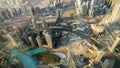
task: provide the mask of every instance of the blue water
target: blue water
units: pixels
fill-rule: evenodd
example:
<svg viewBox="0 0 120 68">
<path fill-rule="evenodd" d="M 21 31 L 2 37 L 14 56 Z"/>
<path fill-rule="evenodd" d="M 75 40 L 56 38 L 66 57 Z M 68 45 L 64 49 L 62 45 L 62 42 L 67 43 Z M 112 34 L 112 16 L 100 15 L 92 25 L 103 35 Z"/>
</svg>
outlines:
<svg viewBox="0 0 120 68">
<path fill-rule="evenodd" d="M 21 53 L 16 49 L 12 50 L 10 53 L 9 63 L 12 63 L 13 57 L 12 59 L 13 55 L 16 56 L 19 61 L 23 64 L 24 68 L 37 68 L 37 63 L 31 56 L 35 54 L 41 53 L 48 52 L 48 50 L 39 48 L 37 49 L 28 51 L 23 54 Z"/>
<path fill-rule="evenodd" d="M 31 56 L 35 55 L 35 54 L 48 52 L 49 51 L 43 48 L 38 48 L 34 50 L 32 50 L 25 52 L 26 55 Z"/>
</svg>

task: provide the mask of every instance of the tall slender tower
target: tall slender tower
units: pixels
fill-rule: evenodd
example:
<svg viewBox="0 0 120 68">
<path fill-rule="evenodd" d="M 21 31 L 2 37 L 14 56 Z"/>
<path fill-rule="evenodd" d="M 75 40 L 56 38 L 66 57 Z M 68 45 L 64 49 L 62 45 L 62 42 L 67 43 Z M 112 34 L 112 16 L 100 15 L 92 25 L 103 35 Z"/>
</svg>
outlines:
<svg viewBox="0 0 120 68">
<path fill-rule="evenodd" d="M 93 16 L 94 10 L 94 0 L 91 0 L 89 13 L 89 16 Z"/>
<path fill-rule="evenodd" d="M 10 32 L 8 35 L 7 35 L 10 40 L 13 44 L 13 46 L 18 47 L 17 44 L 16 40 L 14 38 Z"/>
<path fill-rule="evenodd" d="M 75 0 L 74 5 L 75 3 L 75 10 L 78 16 L 81 12 L 82 10 L 81 0 Z"/>
<path fill-rule="evenodd" d="M 52 36 L 51 36 L 50 32 L 45 30 L 43 33 L 43 34 L 45 37 L 48 47 L 52 48 L 53 46 Z"/>
<path fill-rule="evenodd" d="M 112 46 L 111 47 L 110 51 L 113 52 L 120 42 L 120 37 L 117 37 Z"/>
<path fill-rule="evenodd" d="M 28 38 L 33 48 L 34 46 L 35 48 L 35 44 L 31 36 L 28 37 Z"/>
<path fill-rule="evenodd" d="M 42 45 L 42 41 L 40 37 L 41 36 L 37 36 L 37 38 L 36 39 L 39 46 L 40 48 Z"/>
</svg>

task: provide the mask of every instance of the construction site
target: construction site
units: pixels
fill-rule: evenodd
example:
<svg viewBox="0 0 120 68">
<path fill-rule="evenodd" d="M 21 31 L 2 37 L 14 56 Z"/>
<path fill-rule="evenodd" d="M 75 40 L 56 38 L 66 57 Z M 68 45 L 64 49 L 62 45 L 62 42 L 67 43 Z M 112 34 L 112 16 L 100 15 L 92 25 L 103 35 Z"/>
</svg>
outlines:
<svg viewBox="0 0 120 68">
<path fill-rule="evenodd" d="M 119 37 L 120 31 L 120 0 L 0 0 L 0 68 L 120 68 L 120 35 Z"/>
</svg>

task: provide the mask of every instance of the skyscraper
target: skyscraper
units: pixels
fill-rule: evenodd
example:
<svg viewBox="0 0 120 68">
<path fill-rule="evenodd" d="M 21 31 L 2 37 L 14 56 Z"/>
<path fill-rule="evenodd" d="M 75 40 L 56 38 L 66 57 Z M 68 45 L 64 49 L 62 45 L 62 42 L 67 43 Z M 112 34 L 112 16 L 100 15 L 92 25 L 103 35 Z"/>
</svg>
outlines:
<svg viewBox="0 0 120 68">
<path fill-rule="evenodd" d="M 52 36 L 51 36 L 50 32 L 45 30 L 43 33 L 43 34 L 45 37 L 45 39 L 47 43 L 48 47 L 52 48 L 53 46 Z"/>
</svg>

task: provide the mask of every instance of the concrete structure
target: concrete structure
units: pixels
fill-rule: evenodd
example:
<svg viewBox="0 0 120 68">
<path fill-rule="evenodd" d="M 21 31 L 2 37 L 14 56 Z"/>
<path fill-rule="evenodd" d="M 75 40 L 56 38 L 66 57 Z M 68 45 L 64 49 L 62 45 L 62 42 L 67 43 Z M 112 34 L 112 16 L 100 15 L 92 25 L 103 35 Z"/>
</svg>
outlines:
<svg viewBox="0 0 120 68">
<path fill-rule="evenodd" d="M 22 42 L 22 41 L 19 36 L 17 32 L 18 31 L 13 31 L 15 32 L 8 33 L 7 35 L 9 39 L 13 45 L 13 46 L 17 47 L 22 46 L 18 44 Z"/>
<path fill-rule="evenodd" d="M 89 16 L 93 16 L 94 10 L 94 0 L 91 0 L 89 13 Z"/>
<path fill-rule="evenodd" d="M 81 2 L 83 1 L 80 0 L 75 0 L 75 7 L 76 13 L 77 15 L 82 14 L 82 6 Z"/>
<path fill-rule="evenodd" d="M 26 12 L 29 13 L 27 12 L 27 8 L 28 6 L 27 5 L 28 5 L 28 2 L 24 0 L 1 0 L 0 4 L 2 5 L 0 7 L 1 7 L 0 11 L 5 11 L 6 16 L 7 15 L 8 19 L 15 18 L 16 16 L 21 16 L 22 14 L 25 14 Z M 0 14 L 2 14 L 2 12 L 0 12 Z M 4 19 L 6 19 L 5 17 Z M 20 11 L 22 11 L 20 12 Z M 22 13 L 21 13 L 22 12 Z"/>
<path fill-rule="evenodd" d="M 33 48 L 34 46 L 35 48 L 35 44 L 31 36 L 28 37 L 28 38 Z"/>
<path fill-rule="evenodd" d="M 49 6 L 51 7 L 55 7 L 55 6 L 60 4 L 64 1 L 62 0 L 49 0 Z"/>
<path fill-rule="evenodd" d="M 26 32 L 23 32 L 22 35 L 26 43 L 29 44 L 29 40 L 27 34 L 26 36 Z"/>
<path fill-rule="evenodd" d="M 94 5 L 95 1 L 93 0 L 89 0 L 85 1 L 81 0 L 75 0 L 75 10 L 77 15 L 82 15 L 87 16 L 85 15 L 92 16 L 93 16 L 94 10 Z"/>
<path fill-rule="evenodd" d="M 33 18 L 32 21 L 32 28 L 36 28 L 36 22 Z"/>
<path fill-rule="evenodd" d="M 30 50 L 29 54 L 25 54 L 27 55 L 31 55 L 32 56 L 34 52 L 39 58 L 38 51 L 30 51 L 34 48 L 46 48 L 51 51 L 48 53 L 52 53 L 58 56 L 58 57 L 63 60 L 57 63 L 60 64 L 62 64 L 66 66 L 65 68 L 83 68 L 81 67 L 87 68 L 89 67 L 83 67 L 87 65 L 90 66 L 89 68 L 94 68 L 94 65 L 96 65 L 100 63 L 101 66 L 106 67 L 107 67 L 106 61 L 104 63 L 104 55 L 107 59 L 106 54 L 108 54 L 108 49 L 110 44 L 109 43 L 110 38 L 106 37 L 109 34 L 106 34 L 107 30 L 98 30 L 102 28 L 98 28 L 98 20 L 102 20 L 98 18 L 105 15 L 103 15 L 97 16 L 92 18 L 96 22 L 91 22 L 91 18 L 92 17 L 87 17 L 90 16 L 94 16 L 95 11 L 98 11 L 93 9 L 97 9 L 99 7 L 97 4 L 97 7 L 93 5 L 96 5 L 94 0 L 75 0 L 76 14 L 82 16 L 74 17 L 65 17 L 61 15 L 65 15 L 60 13 L 59 9 L 63 11 L 63 13 L 67 11 L 69 13 L 72 9 L 74 12 L 74 8 L 72 2 L 66 3 L 65 1 L 65 7 L 59 6 L 58 3 L 60 3 L 60 0 L 52 0 L 54 1 L 53 6 L 55 7 L 51 8 L 47 6 L 46 8 L 42 8 L 39 15 L 33 15 L 32 23 L 34 28 L 32 28 L 31 24 L 31 15 L 27 15 L 27 17 L 30 16 L 30 19 L 29 19 L 26 21 L 27 18 L 23 19 L 21 19 L 25 17 L 22 17 L 18 14 L 22 11 L 18 12 L 18 0 L 12 0 L 11 1 L 12 4 L 17 5 L 10 11 L 13 17 L 14 16 L 20 16 L 16 18 L 19 20 L 17 22 L 15 18 L 15 22 L 10 20 L 7 24 L 6 21 L 5 19 L 5 23 L 0 23 L 2 29 L 0 33 L 4 34 L 11 31 L 12 32 L 8 34 L 8 37 L 11 43 L 5 43 L 5 45 L 11 45 L 14 47 L 12 48 L 11 46 L 9 51 L 7 51 L 8 55 L 10 51 L 15 47 L 24 53 L 26 52 L 24 51 Z M 58 20 L 61 16 L 62 21 L 58 21 L 59 23 L 54 22 L 46 21 L 46 19 L 50 19 L 54 18 L 56 9 L 57 11 L 58 9 Z M 115 48 L 119 49 L 118 45 L 120 41 L 120 40 L 119 36 L 117 39 L 111 47 L 109 53 L 114 52 Z M 30 61 L 29 57 L 23 58 L 21 53 L 20 55 L 19 57 L 22 61 L 22 63 L 27 64 L 30 68 L 30 64 L 25 63 Z M 117 14 L 119 10 L 119 5 L 116 10 L 112 11 L 114 12 L 116 11 L 117 13 L 114 13 L 113 18 L 110 19 L 112 19 L 111 22 L 115 22 Z M 9 9 L 6 10 L 6 7 L 3 14 L 4 16 L 4 13 L 9 20 L 10 15 L 9 14 Z M 41 61 L 39 61 L 41 62 L 34 66 L 41 66 L 45 63 Z M 6 32 L 4 32 L 4 28 L 2 28 L 2 26 L 3 24 L 6 28 Z M 113 64 L 108 64 L 109 68 L 113 66 Z M 22 21 L 26 22 L 21 24 L 15 24 L 17 23 L 21 23 L 21 21 Z M 15 27 L 12 31 L 11 26 L 13 26 Z M 81 22 L 86 23 L 88 23 L 83 25 L 82 25 Z M 86 26 L 87 24 L 91 24 L 92 23 L 91 28 L 90 25 Z M 19 31 L 13 31 L 17 29 L 21 30 Z M 107 63 L 110 62 L 115 62 L 113 61 L 107 61 Z M 46 0 L 40 0 L 46 2 L 48 1 Z M 14 53 L 18 52 L 15 49 Z M 8 50 L 7 49 L 7 47 L 5 50 L 3 49 L 3 51 Z M 58 64 L 55 64 L 55 68 L 57 65 Z M 27 59 L 26 62 L 25 61 L 24 63 L 25 59 Z M 22 28 L 20 25 L 22 25 L 23 24 Z M 16 27 L 15 26 L 19 26 L 18 28 Z M 0 48 L 3 48 L 1 45 Z M 31 0 L 31 2 L 33 1 L 35 0 Z M 45 5 L 48 3 L 44 3 Z M 12 1 L 13 1 L 15 2 L 12 3 Z M 7 29 L 6 24 L 8 27 Z M 111 27 L 112 26 L 108 27 L 111 28 Z M 12 41 L 13 44 L 11 44 Z M 44 56 L 46 55 L 44 54 L 43 54 Z M 35 59 L 36 61 L 38 60 L 36 59 Z M 52 60 L 51 58 L 50 62 Z M 34 4 L 36 3 L 35 1 Z M 105 28 L 107 27 L 102 27 Z M 41 60 L 41 55 L 40 58 Z M 44 57 L 43 60 L 44 62 Z M 102 61 L 100 60 L 103 59 Z M 1 65 L 1 60 L 0 63 Z M 103 61 L 103 66 L 102 64 Z M 8 67 L 11 68 L 13 67 Z M 95 23 L 95 27 L 94 25 Z M 89 32 L 90 30 L 90 34 Z"/>
<path fill-rule="evenodd" d="M 45 30 L 43 33 L 43 34 L 45 37 L 45 39 L 47 43 L 48 47 L 52 48 L 53 46 L 52 36 L 51 36 L 50 32 L 49 32 Z"/>
<path fill-rule="evenodd" d="M 39 18 L 36 20 L 36 23 L 34 23 L 34 27 L 36 27 L 37 31 L 42 31 L 47 28 L 44 16 Z"/>
<path fill-rule="evenodd" d="M 102 50 L 98 52 L 98 56 L 95 58 L 95 62 L 97 62 L 101 61 L 101 60 L 105 54 L 105 51 Z"/>
<path fill-rule="evenodd" d="M 12 34 L 9 34 L 7 35 L 10 40 L 13 44 L 13 46 L 18 47 L 17 44 L 16 40 L 13 38 Z"/>
<path fill-rule="evenodd" d="M 107 59 L 103 62 L 102 67 L 103 68 L 114 68 L 115 60 L 111 59 Z"/>
<path fill-rule="evenodd" d="M 75 0 L 75 10 L 77 15 L 84 15 L 85 16 L 89 14 L 89 12 L 93 12 L 90 10 L 89 11 L 90 7 L 93 11 L 93 5 L 94 1 L 91 2 L 91 1 L 90 0 L 88 1 L 79 0 Z M 90 2 L 92 5 L 92 7 L 90 6 Z"/>
<path fill-rule="evenodd" d="M 49 6 L 51 7 L 55 7 L 56 5 L 56 1 L 54 0 L 49 0 Z"/>
<path fill-rule="evenodd" d="M 42 45 L 42 41 L 39 35 L 38 37 L 37 35 L 36 39 L 39 46 L 40 48 Z"/>
<path fill-rule="evenodd" d="M 117 37 L 110 49 L 111 52 L 113 52 L 120 42 L 120 37 Z"/>
</svg>

